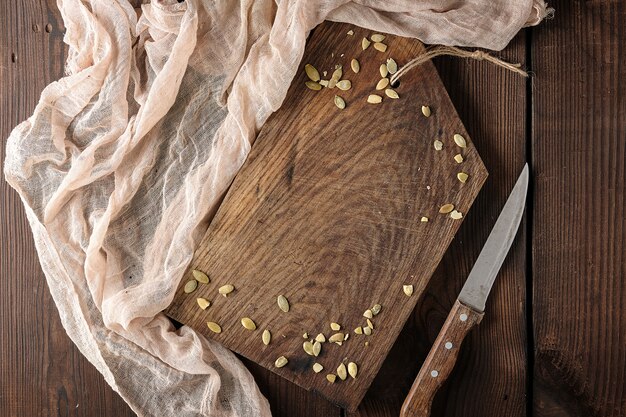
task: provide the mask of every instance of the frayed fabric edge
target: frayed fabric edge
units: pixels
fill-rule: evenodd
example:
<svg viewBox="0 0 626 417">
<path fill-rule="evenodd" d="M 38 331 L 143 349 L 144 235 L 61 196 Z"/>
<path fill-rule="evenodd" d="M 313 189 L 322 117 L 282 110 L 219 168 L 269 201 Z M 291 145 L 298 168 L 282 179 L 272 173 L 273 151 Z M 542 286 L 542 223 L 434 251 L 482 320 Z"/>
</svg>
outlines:
<svg viewBox="0 0 626 417">
<path fill-rule="evenodd" d="M 551 19 L 554 17 L 555 9 L 551 7 L 548 7 L 548 5 L 545 1 L 541 0 L 535 0 L 532 5 L 530 14 L 527 21 L 523 27 L 528 27 L 535 26 L 542 22 L 545 19 Z"/>
</svg>

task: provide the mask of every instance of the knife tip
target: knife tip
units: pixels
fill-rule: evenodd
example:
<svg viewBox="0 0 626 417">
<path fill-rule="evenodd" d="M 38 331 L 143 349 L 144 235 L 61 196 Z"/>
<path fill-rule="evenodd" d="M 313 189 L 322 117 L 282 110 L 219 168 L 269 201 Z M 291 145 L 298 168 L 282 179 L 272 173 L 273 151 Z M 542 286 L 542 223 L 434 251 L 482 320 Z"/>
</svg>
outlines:
<svg viewBox="0 0 626 417">
<path fill-rule="evenodd" d="M 528 188 L 529 176 L 529 166 L 526 162 L 521 173 L 519 177 L 518 182 L 521 184 L 523 184 L 523 188 L 527 189 Z"/>
</svg>

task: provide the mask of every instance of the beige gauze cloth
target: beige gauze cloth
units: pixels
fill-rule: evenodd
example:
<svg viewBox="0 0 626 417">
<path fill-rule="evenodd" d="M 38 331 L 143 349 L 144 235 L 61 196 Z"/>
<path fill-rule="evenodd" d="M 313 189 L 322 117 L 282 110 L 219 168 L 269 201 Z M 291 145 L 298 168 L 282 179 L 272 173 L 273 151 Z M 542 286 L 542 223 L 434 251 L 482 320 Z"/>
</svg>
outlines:
<svg viewBox="0 0 626 417">
<path fill-rule="evenodd" d="M 43 270 L 67 334 L 139 416 L 270 416 L 269 406 L 246 369 L 233 353 L 186 326 L 177 330 L 161 312 L 167 307 L 220 200 L 243 163 L 261 126 L 282 102 L 300 63 L 308 33 L 323 20 L 347 22 L 377 31 L 418 38 L 426 43 L 502 49 L 523 26 L 538 24 L 547 12 L 543 0 L 427 0 L 350 1 L 332 0 L 185 0 L 151 0 L 135 9 L 129 0 L 56 0 L 67 29 L 64 40 L 68 45 L 67 76 L 45 88 L 33 115 L 14 129 L 8 141 L 4 170 L 8 182 L 19 192 L 26 209 Z"/>
</svg>

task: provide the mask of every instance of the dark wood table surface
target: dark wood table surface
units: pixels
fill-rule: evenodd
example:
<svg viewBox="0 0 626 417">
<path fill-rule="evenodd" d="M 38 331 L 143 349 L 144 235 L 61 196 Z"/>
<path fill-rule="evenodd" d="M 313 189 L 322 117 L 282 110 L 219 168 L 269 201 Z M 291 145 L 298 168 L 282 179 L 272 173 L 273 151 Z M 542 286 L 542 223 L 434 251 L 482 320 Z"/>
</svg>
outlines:
<svg viewBox="0 0 626 417">
<path fill-rule="evenodd" d="M 464 281 L 524 162 L 531 165 L 532 179 L 527 212 L 514 245 L 491 294 L 483 322 L 465 341 L 457 368 L 436 399 L 432 416 L 506 417 L 531 416 L 626 416 L 626 45 L 626 1 L 566 1 L 555 2 L 556 18 L 521 32 L 499 56 L 523 64 L 536 75 L 528 80 L 485 63 L 438 57 L 436 65 L 454 103 L 491 175 L 438 269 L 425 296 L 409 320 L 356 416 L 397 417 L 400 405 Z M 71 342 L 62 327 L 36 255 L 28 224 L 19 197 L 1 178 L 0 191 L 0 416 L 133 416 L 129 408 Z M 62 22 L 54 0 L 7 0 L 0 2 L 0 114 L 1 160 L 5 159 L 5 141 L 13 127 L 31 115 L 43 87 L 62 76 L 65 59 Z M 247 363 L 277 416 L 338 417 L 348 413 L 253 364 Z"/>
</svg>

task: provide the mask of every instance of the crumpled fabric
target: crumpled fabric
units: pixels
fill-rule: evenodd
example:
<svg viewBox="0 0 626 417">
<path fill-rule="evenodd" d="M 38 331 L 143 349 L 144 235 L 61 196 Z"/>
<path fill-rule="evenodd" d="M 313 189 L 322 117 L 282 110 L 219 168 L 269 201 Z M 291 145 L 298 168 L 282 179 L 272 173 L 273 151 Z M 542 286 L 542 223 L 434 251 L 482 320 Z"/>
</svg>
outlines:
<svg viewBox="0 0 626 417">
<path fill-rule="evenodd" d="M 523 26 L 537 24 L 547 13 L 542 0 L 499 0 L 483 1 L 431 0 L 427 1 L 255 0 L 228 1 L 194 0 L 153 0 L 136 8 L 127 0 L 56 0 L 67 29 L 64 39 L 69 48 L 65 77 L 46 87 L 32 116 L 15 128 L 8 140 L 4 175 L 22 198 L 47 282 L 68 336 L 139 416 L 270 416 L 270 410 L 249 372 L 231 352 L 186 326 L 178 329 L 163 315 L 220 200 L 243 163 L 262 124 L 280 106 L 301 59 L 309 31 L 324 20 L 347 22 L 377 31 L 418 38 L 427 43 L 502 49 Z"/>
</svg>

